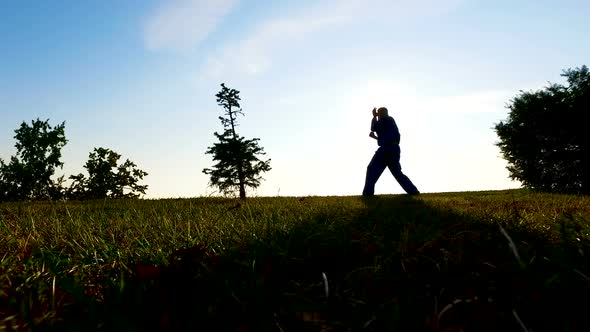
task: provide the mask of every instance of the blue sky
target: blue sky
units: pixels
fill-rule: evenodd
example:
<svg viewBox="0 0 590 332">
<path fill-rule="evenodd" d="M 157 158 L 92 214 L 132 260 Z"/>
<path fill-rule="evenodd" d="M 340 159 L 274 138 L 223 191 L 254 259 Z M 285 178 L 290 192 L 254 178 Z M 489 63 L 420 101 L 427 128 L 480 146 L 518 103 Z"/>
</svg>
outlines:
<svg viewBox="0 0 590 332">
<path fill-rule="evenodd" d="M 84 172 L 83 165 L 94 147 L 112 148 L 147 171 L 148 198 L 204 196 L 214 192 L 201 170 L 213 163 L 205 151 L 214 141 L 213 132 L 222 130 L 217 118 L 221 113 L 214 96 L 222 82 L 240 91 L 245 118 L 240 118 L 240 135 L 258 138 L 273 162 L 264 182 L 252 195 L 357 195 L 362 189 L 366 167 L 376 148 L 376 142 L 368 137 L 372 106 L 387 106 L 401 129 L 402 168 L 422 192 L 504 189 L 520 186 L 510 180 L 497 146 L 493 125 L 507 117 L 506 103 L 521 90 L 539 89 L 551 82 L 564 82 L 559 75 L 563 69 L 582 66 L 590 57 L 590 45 L 586 42 L 590 24 L 586 16 L 590 9 L 588 1 L 349 0 L 287 1 L 203 0 L 55 1 L 0 0 L 0 158 L 7 159 L 15 153 L 13 135 L 20 122 L 40 118 L 55 124 L 65 121 L 68 143 L 63 150 L 64 169 L 57 172 L 68 175 Z M 383 173 L 375 193 L 402 193 L 401 189 L 389 173 Z"/>
</svg>

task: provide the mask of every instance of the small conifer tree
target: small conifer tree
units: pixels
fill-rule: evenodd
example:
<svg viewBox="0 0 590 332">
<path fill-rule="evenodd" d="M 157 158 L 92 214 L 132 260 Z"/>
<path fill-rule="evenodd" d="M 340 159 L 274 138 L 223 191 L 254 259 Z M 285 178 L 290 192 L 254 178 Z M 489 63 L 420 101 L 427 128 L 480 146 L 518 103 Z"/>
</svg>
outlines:
<svg viewBox="0 0 590 332">
<path fill-rule="evenodd" d="M 258 145 L 259 138 L 247 139 L 236 132 L 238 114 L 244 116 L 240 103 L 239 91 L 227 88 L 223 82 L 221 92 L 216 94 L 218 105 L 223 107 L 224 115 L 219 117 L 224 129 L 223 133 L 214 132 L 218 141 L 207 149 L 206 154 L 211 154 L 215 163 L 211 168 L 204 168 L 202 172 L 210 176 L 210 186 L 216 187 L 224 194 L 234 194 L 238 189 L 241 200 L 246 198 L 246 187 L 257 188 L 263 179 L 261 173 L 271 170 L 270 160 L 261 160 L 258 156 L 265 155 L 264 149 Z"/>
</svg>

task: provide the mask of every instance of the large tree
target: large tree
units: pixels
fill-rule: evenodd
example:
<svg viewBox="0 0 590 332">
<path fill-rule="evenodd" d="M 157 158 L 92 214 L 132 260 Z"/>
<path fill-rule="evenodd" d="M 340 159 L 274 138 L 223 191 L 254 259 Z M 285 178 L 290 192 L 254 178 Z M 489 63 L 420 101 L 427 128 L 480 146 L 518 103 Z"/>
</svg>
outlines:
<svg viewBox="0 0 590 332">
<path fill-rule="evenodd" d="M 87 179 L 83 173 L 69 177 L 73 180 L 68 191 L 68 197 L 75 199 L 121 198 L 135 198 L 146 192 L 148 186 L 138 184 L 147 173 L 137 168 L 136 164 L 127 159 L 124 163 L 118 164 L 121 155 L 109 149 L 100 147 L 95 149 L 89 155 L 89 159 L 84 166 L 89 174 Z"/>
<path fill-rule="evenodd" d="M 61 197 L 63 177 L 53 180 L 53 176 L 57 167 L 62 168 L 61 155 L 61 150 L 67 142 L 65 135 L 65 122 L 53 127 L 49 124 L 49 120 L 42 121 L 37 119 L 28 124 L 23 121 L 21 125 L 15 132 L 17 155 L 11 157 L 9 164 L 0 159 L 0 200 L 26 200 L 55 199 Z"/>
<path fill-rule="evenodd" d="M 542 191 L 590 194 L 590 132 L 588 128 L 586 118 L 590 113 L 590 73 L 586 65 L 580 68 L 564 70 L 561 76 L 566 77 L 567 85 L 551 84 L 542 90 L 525 92 L 521 91 L 507 106 L 510 111 L 507 121 L 496 124 L 495 129 L 500 139 L 498 145 L 508 163 L 511 178 L 521 181 L 525 187 Z"/>
<path fill-rule="evenodd" d="M 204 168 L 203 173 L 210 175 L 210 185 L 216 187 L 224 194 L 233 194 L 238 189 L 240 198 L 246 199 L 246 187 L 256 188 L 260 185 L 262 178 L 261 173 L 271 170 L 270 160 L 259 160 L 258 155 L 265 155 L 264 149 L 258 145 L 259 138 L 247 139 L 236 132 L 238 114 L 244 116 L 240 103 L 239 91 L 227 88 L 222 82 L 220 92 L 216 94 L 218 105 L 223 107 L 224 116 L 219 117 L 224 129 L 223 133 L 214 132 L 218 141 L 208 148 L 205 154 L 211 154 L 215 163 L 212 168 Z"/>
</svg>

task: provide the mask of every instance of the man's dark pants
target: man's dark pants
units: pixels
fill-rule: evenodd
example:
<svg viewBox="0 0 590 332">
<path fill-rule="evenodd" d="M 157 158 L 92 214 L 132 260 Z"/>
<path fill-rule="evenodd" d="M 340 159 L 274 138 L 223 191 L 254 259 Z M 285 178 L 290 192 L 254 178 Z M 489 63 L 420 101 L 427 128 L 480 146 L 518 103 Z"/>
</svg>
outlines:
<svg viewBox="0 0 590 332">
<path fill-rule="evenodd" d="M 408 177 L 402 173 L 400 162 L 400 148 L 398 144 L 392 145 L 382 146 L 378 148 L 367 168 L 367 171 L 365 185 L 363 191 L 363 196 L 373 196 L 375 185 L 385 168 L 388 167 L 394 177 L 404 190 L 409 194 L 418 194 L 419 192 Z"/>
</svg>

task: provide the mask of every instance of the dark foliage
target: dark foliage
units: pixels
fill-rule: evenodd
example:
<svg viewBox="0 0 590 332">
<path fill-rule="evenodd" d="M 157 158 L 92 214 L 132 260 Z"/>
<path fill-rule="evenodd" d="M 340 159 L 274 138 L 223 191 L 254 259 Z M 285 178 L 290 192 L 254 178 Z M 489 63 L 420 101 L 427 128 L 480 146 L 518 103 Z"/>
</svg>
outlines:
<svg viewBox="0 0 590 332">
<path fill-rule="evenodd" d="M 224 194 L 233 194 L 237 189 L 241 199 L 246 198 L 245 187 L 257 188 L 262 180 L 261 173 L 271 170 L 270 159 L 263 161 L 257 157 L 265 154 L 264 149 L 258 145 L 259 138 L 248 139 L 238 135 L 236 131 L 238 114 L 244 115 L 239 104 L 240 99 L 238 90 L 228 88 L 222 83 L 222 90 L 216 94 L 218 105 L 223 107 L 225 117 L 221 116 L 219 118 L 224 128 L 224 132 L 220 134 L 215 132 L 218 142 L 209 147 L 205 154 L 211 154 L 215 163 L 212 168 L 203 169 L 203 173 L 210 175 L 210 185 L 217 188 Z"/>
<path fill-rule="evenodd" d="M 586 65 L 580 68 L 565 70 L 562 75 L 567 79 L 567 86 L 559 84 L 552 84 L 543 90 L 523 92 L 512 100 L 508 107 L 510 111 L 508 119 L 495 125 L 495 130 L 500 139 L 498 145 L 509 164 L 508 168 L 511 178 L 521 181 L 525 187 L 548 192 L 581 193 L 590 194 L 590 134 L 585 121 L 590 109 L 590 73 Z"/>
<path fill-rule="evenodd" d="M 15 145 L 17 152 L 16 156 L 12 156 L 8 165 L 0 158 L 0 201 L 57 199 L 62 197 L 62 190 L 63 176 L 54 181 L 52 177 L 57 167 L 63 167 L 61 160 L 61 149 L 67 142 L 65 135 L 65 122 L 53 127 L 49 124 L 49 120 L 42 121 L 38 119 L 28 124 L 23 122 L 19 128 L 15 130 L 16 135 L 14 137 L 17 141 Z"/>
<path fill-rule="evenodd" d="M 109 149 L 99 147 L 89 154 L 89 159 L 84 166 L 89 174 L 88 179 L 82 173 L 70 176 L 73 181 L 68 191 L 68 197 L 76 199 L 119 198 L 137 198 L 147 190 L 148 186 L 138 184 L 148 173 L 137 168 L 136 164 L 127 159 L 124 163 L 118 164 L 121 155 Z"/>
</svg>

